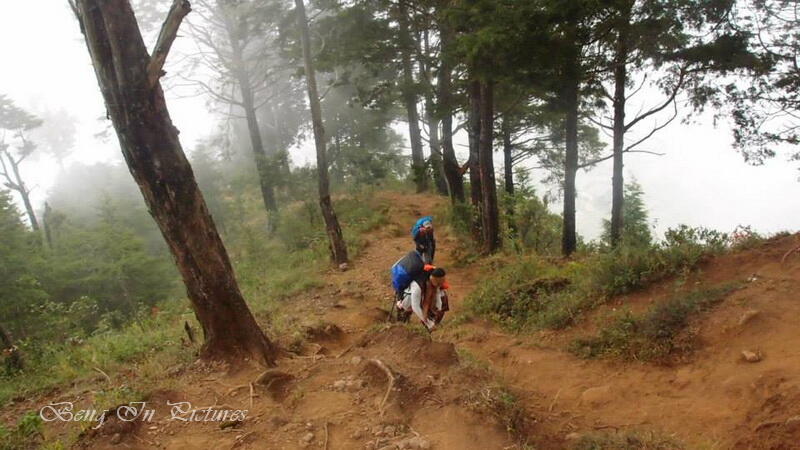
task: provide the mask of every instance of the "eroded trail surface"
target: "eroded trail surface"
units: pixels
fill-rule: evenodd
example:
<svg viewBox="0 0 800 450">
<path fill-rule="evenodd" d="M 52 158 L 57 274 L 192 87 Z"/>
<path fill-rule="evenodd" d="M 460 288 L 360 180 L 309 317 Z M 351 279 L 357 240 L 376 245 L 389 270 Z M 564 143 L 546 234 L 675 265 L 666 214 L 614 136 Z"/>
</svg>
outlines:
<svg viewBox="0 0 800 450">
<path fill-rule="evenodd" d="M 167 389 L 154 393 L 149 401 L 156 406 L 183 399 L 198 407 L 249 409 L 246 420 L 233 424 L 172 420 L 164 405 L 153 421 L 120 428 L 106 427 L 82 440 L 84 446 L 94 448 L 271 448 L 382 449 L 405 448 L 467 449 L 542 448 L 568 448 L 578 436 L 595 433 L 653 432 L 675 437 L 692 448 L 800 448 L 800 256 L 781 264 L 779 259 L 796 241 L 794 236 L 768 242 L 758 248 L 720 257 L 702 267 L 697 284 L 749 279 L 745 287 L 731 294 L 720 306 L 693 323 L 703 347 L 685 364 L 671 367 L 579 359 L 564 351 L 566 339 L 583 330 L 513 336 L 484 321 L 473 321 L 436 330 L 429 338 L 419 324 L 387 326 L 385 320 L 391 297 L 388 270 L 392 263 L 412 248 L 408 228 L 418 216 L 441 212 L 446 199 L 423 195 L 381 193 L 389 209 L 390 223 L 366 237 L 369 244 L 346 271 L 326 274 L 326 286 L 286 302 L 305 331 L 305 341 L 294 343 L 287 337 L 280 343 L 293 350 L 280 359 L 278 368 L 268 372 L 246 367 L 232 373 L 226 368 L 198 364 L 170 377 Z M 452 250 L 457 246 L 445 227 L 437 227 L 437 264 L 447 269 L 451 290 L 451 311 L 444 321 L 451 321 L 461 313 L 463 300 L 483 275 L 477 267 L 454 267 Z M 664 298 L 673 288 L 666 282 L 604 307 L 649 305 Z M 763 360 L 757 363 L 742 362 L 741 351 L 746 349 L 761 353 Z M 498 394 L 498 385 L 506 385 L 518 400 L 512 402 Z"/>
</svg>

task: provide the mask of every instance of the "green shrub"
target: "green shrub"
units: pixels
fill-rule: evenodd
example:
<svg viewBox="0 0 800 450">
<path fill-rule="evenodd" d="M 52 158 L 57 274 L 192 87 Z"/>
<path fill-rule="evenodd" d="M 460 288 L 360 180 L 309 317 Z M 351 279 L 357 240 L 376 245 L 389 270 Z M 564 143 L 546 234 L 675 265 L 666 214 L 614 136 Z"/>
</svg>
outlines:
<svg viewBox="0 0 800 450">
<path fill-rule="evenodd" d="M 42 437 L 43 421 L 38 413 L 39 412 L 31 411 L 21 417 L 16 426 L 10 429 L 0 425 L 0 450 L 19 450 L 36 448 L 41 441 Z"/>
<path fill-rule="evenodd" d="M 188 302 L 173 301 L 162 303 L 160 312 L 154 316 L 143 316 L 117 330 L 96 333 L 83 339 L 54 342 L 26 340 L 18 342 L 25 359 L 25 368 L 12 376 L 0 377 L 0 406 L 15 396 L 26 396 L 85 377 L 97 375 L 96 368 L 112 373 L 116 370 L 150 360 L 162 360 L 166 366 L 190 361 L 194 356 L 194 350 L 181 345 L 182 325 L 185 320 L 192 320 Z M 161 377 L 163 373 L 153 375 Z"/>
<path fill-rule="evenodd" d="M 610 298 L 637 290 L 669 277 L 683 277 L 696 268 L 706 257 L 725 251 L 729 246 L 726 234 L 703 229 L 683 227 L 668 232 L 665 242 L 649 245 L 621 245 L 616 248 L 591 253 L 578 260 L 564 264 L 551 263 L 546 259 L 534 256 L 517 256 L 498 270 L 487 266 L 492 275 L 480 281 L 478 288 L 467 298 L 467 307 L 471 312 L 487 316 L 512 331 L 547 328 L 560 329 L 571 325 L 585 313 Z"/>
<path fill-rule="evenodd" d="M 562 288 L 568 281 L 562 278 L 548 277 L 555 272 L 553 267 L 533 258 L 524 258 L 498 269 L 494 272 L 492 277 L 483 281 L 476 290 L 467 297 L 467 308 L 476 313 L 486 315 L 512 330 L 520 330 L 530 322 L 535 314 L 547 308 L 547 295 Z"/>
<path fill-rule="evenodd" d="M 665 234 L 665 238 L 661 243 L 652 245 L 635 245 L 623 244 L 613 249 L 588 256 L 587 264 L 592 268 L 586 275 L 591 279 L 589 291 L 608 297 L 627 293 L 644 287 L 652 283 L 671 276 L 682 276 L 693 270 L 707 257 L 720 254 L 730 248 L 730 239 L 727 234 L 703 228 L 692 228 L 682 224 L 677 228 L 668 230 Z"/>
<path fill-rule="evenodd" d="M 627 311 L 621 313 L 606 326 L 602 328 L 597 337 L 576 339 L 570 344 L 570 350 L 576 355 L 587 358 L 603 356 L 612 356 L 630 360 L 655 361 L 665 362 L 668 358 L 691 350 L 691 343 L 681 339 L 681 334 L 687 326 L 692 316 L 708 309 L 720 302 L 732 291 L 736 289 L 739 284 L 729 284 L 718 287 L 679 294 L 654 307 L 638 318 Z"/>
<path fill-rule="evenodd" d="M 588 282 L 590 286 L 590 291 L 598 295 L 608 297 L 626 293 L 640 288 L 649 282 L 665 274 L 663 268 L 663 263 L 658 254 L 658 249 L 651 247 L 621 246 L 606 253 L 597 254 L 590 257 L 586 264 L 591 268 L 588 272 Z"/>
</svg>

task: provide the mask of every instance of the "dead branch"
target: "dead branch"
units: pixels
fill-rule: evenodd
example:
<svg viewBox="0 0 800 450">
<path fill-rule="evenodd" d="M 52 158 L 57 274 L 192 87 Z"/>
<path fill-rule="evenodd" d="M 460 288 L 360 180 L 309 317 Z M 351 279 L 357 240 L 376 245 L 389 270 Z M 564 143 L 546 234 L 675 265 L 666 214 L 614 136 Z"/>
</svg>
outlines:
<svg viewBox="0 0 800 450">
<path fill-rule="evenodd" d="M 104 376 L 109 384 L 112 384 L 112 381 L 108 374 L 106 373 L 102 370 L 96 367 L 93 368 L 93 369 Z"/>
<path fill-rule="evenodd" d="M 559 389 L 554 397 L 553 401 L 551 403 L 548 408 L 548 412 L 552 412 L 555 405 L 562 391 L 562 389 Z"/>
<path fill-rule="evenodd" d="M 323 450 L 328 450 L 329 433 L 328 428 L 329 424 L 326 420 L 324 427 L 325 435 Z"/>
<path fill-rule="evenodd" d="M 336 356 L 337 359 L 340 358 L 351 351 L 356 345 L 355 344 L 350 346 L 349 347 L 340 353 Z"/>
<path fill-rule="evenodd" d="M 226 392 L 225 397 L 230 396 L 239 390 L 244 388 L 249 386 L 247 385 L 239 385 L 232 388 L 228 391 Z"/>
<path fill-rule="evenodd" d="M 641 421 L 643 422 L 632 423 L 617 425 L 597 425 L 593 427 L 595 430 L 599 430 L 611 428 L 618 430 L 621 428 L 624 428 L 634 426 L 644 425 L 650 423 L 647 421 Z"/>
<path fill-rule="evenodd" d="M 251 431 L 249 432 L 248 432 L 235 438 L 235 440 L 238 442 L 236 443 L 241 443 L 245 441 L 247 438 L 255 433 L 255 431 Z"/>
<path fill-rule="evenodd" d="M 391 370 L 381 361 L 377 359 L 370 359 L 368 362 L 376 366 L 383 371 L 386 375 L 388 379 L 387 389 L 385 394 L 379 406 L 379 411 L 381 418 L 384 413 L 384 406 L 394 386 L 395 381 L 395 377 Z"/>
<path fill-rule="evenodd" d="M 174 41 L 177 36 L 178 30 L 183 19 L 191 10 L 191 6 L 188 0 L 174 0 L 166 19 L 161 29 L 147 69 L 148 77 L 149 86 L 153 88 L 164 73 L 163 68 L 170 49 Z"/>
<path fill-rule="evenodd" d="M 250 392 L 249 401 L 249 405 L 251 410 L 253 409 L 253 405 L 254 391 L 253 382 L 249 383 L 249 394 Z"/>
</svg>

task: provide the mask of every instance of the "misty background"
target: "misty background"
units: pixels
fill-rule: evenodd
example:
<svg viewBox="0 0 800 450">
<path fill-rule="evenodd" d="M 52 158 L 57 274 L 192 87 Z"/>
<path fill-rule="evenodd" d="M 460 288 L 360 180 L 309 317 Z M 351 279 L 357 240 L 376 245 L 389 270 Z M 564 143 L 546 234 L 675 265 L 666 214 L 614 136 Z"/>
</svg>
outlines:
<svg viewBox="0 0 800 450">
<path fill-rule="evenodd" d="M 692 117 L 688 124 L 677 120 L 643 145 L 641 149 L 665 154 L 661 156 L 633 153 L 626 156 L 625 177 L 638 182 L 644 191 L 644 201 L 658 235 L 680 223 L 729 231 L 740 225 L 751 225 L 755 231 L 766 233 L 800 229 L 800 201 L 797 164 L 789 162 L 783 153 L 761 166 L 749 166 L 732 147 L 731 124 L 724 118 L 715 122 L 712 110 Z M 76 164 L 113 163 L 122 166 L 122 158 L 109 121 L 105 120 L 105 109 L 78 25 L 65 2 L 54 0 L 4 0 L 0 5 L 0 39 L 5 68 L 0 71 L 0 90 L 19 105 L 46 120 L 45 128 L 52 123 L 65 127 L 75 126 L 75 149 L 63 162 L 64 168 Z M 192 52 L 191 38 L 183 31 L 167 64 L 165 79 L 169 110 L 180 133 L 185 152 L 192 154 L 203 139 L 208 138 L 222 118 L 207 105 L 209 99 L 188 89 L 175 86 L 175 72 L 180 70 L 180 55 Z M 609 216 L 611 201 L 611 163 L 610 159 L 587 171 L 578 171 L 577 231 L 588 240 L 598 238 L 602 230 L 602 220 Z M 59 161 L 43 152 L 35 152 L 35 159 L 22 166 L 23 177 L 32 188 L 32 200 L 37 211 L 42 209 L 44 200 L 62 169 Z M 289 150 L 293 166 L 313 165 L 313 142 L 308 138 Z M 456 137 L 456 150 L 461 162 L 467 159 L 466 133 L 462 131 Z M 397 122 L 394 129 L 407 140 L 407 127 Z M 530 174 L 535 183 L 546 175 L 534 169 Z M 495 156 L 497 171 L 502 170 L 502 155 Z M 80 195 L 80 186 L 76 187 L 62 195 Z M 550 210 L 560 212 L 559 203 L 551 203 Z M 540 185 L 540 194 L 553 187 Z M 601 136 L 610 148 L 610 138 Z M 134 186 L 132 179 L 127 178 L 130 188 Z"/>
</svg>

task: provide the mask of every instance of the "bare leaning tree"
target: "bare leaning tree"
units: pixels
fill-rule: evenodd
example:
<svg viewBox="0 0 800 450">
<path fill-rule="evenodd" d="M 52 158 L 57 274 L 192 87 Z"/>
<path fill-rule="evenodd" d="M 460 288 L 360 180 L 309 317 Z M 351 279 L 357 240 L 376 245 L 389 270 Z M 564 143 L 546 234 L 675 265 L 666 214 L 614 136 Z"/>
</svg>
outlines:
<svg viewBox="0 0 800 450">
<path fill-rule="evenodd" d="M 259 327 L 247 306 L 237 284 L 228 255 L 218 233 L 182 148 L 176 127 L 172 124 L 160 82 L 163 66 L 182 20 L 192 10 L 187 0 L 174 0 L 162 28 L 152 55 L 148 54 L 129 0 L 69 0 L 84 35 L 108 112 L 118 136 L 123 155 L 152 215 L 170 249 L 185 283 L 188 296 L 205 335 L 201 357 L 233 362 L 248 357 L 267 365 L 275 365 L 275 349 Z"/>
<path fill-rule="evenodd" d="M 33 153 L 36 148 L 35 144 L 27 138 L 27 134 L 32 130 L 42 125 L 42 120 L 17 106 L 4 95 L 0 95 L 0 175 L 3 185 L 19 194 L 25 207 L 32 229 L 38 232 L 39 226 L 30 198 L 31 190 L 24 181 L 20 169 L 21 163 Z M 13 149 L 11 141 L 16 141 L 16 145 Z M 7 143 L 8 134 L 12 135 Z"/>
</svg>

